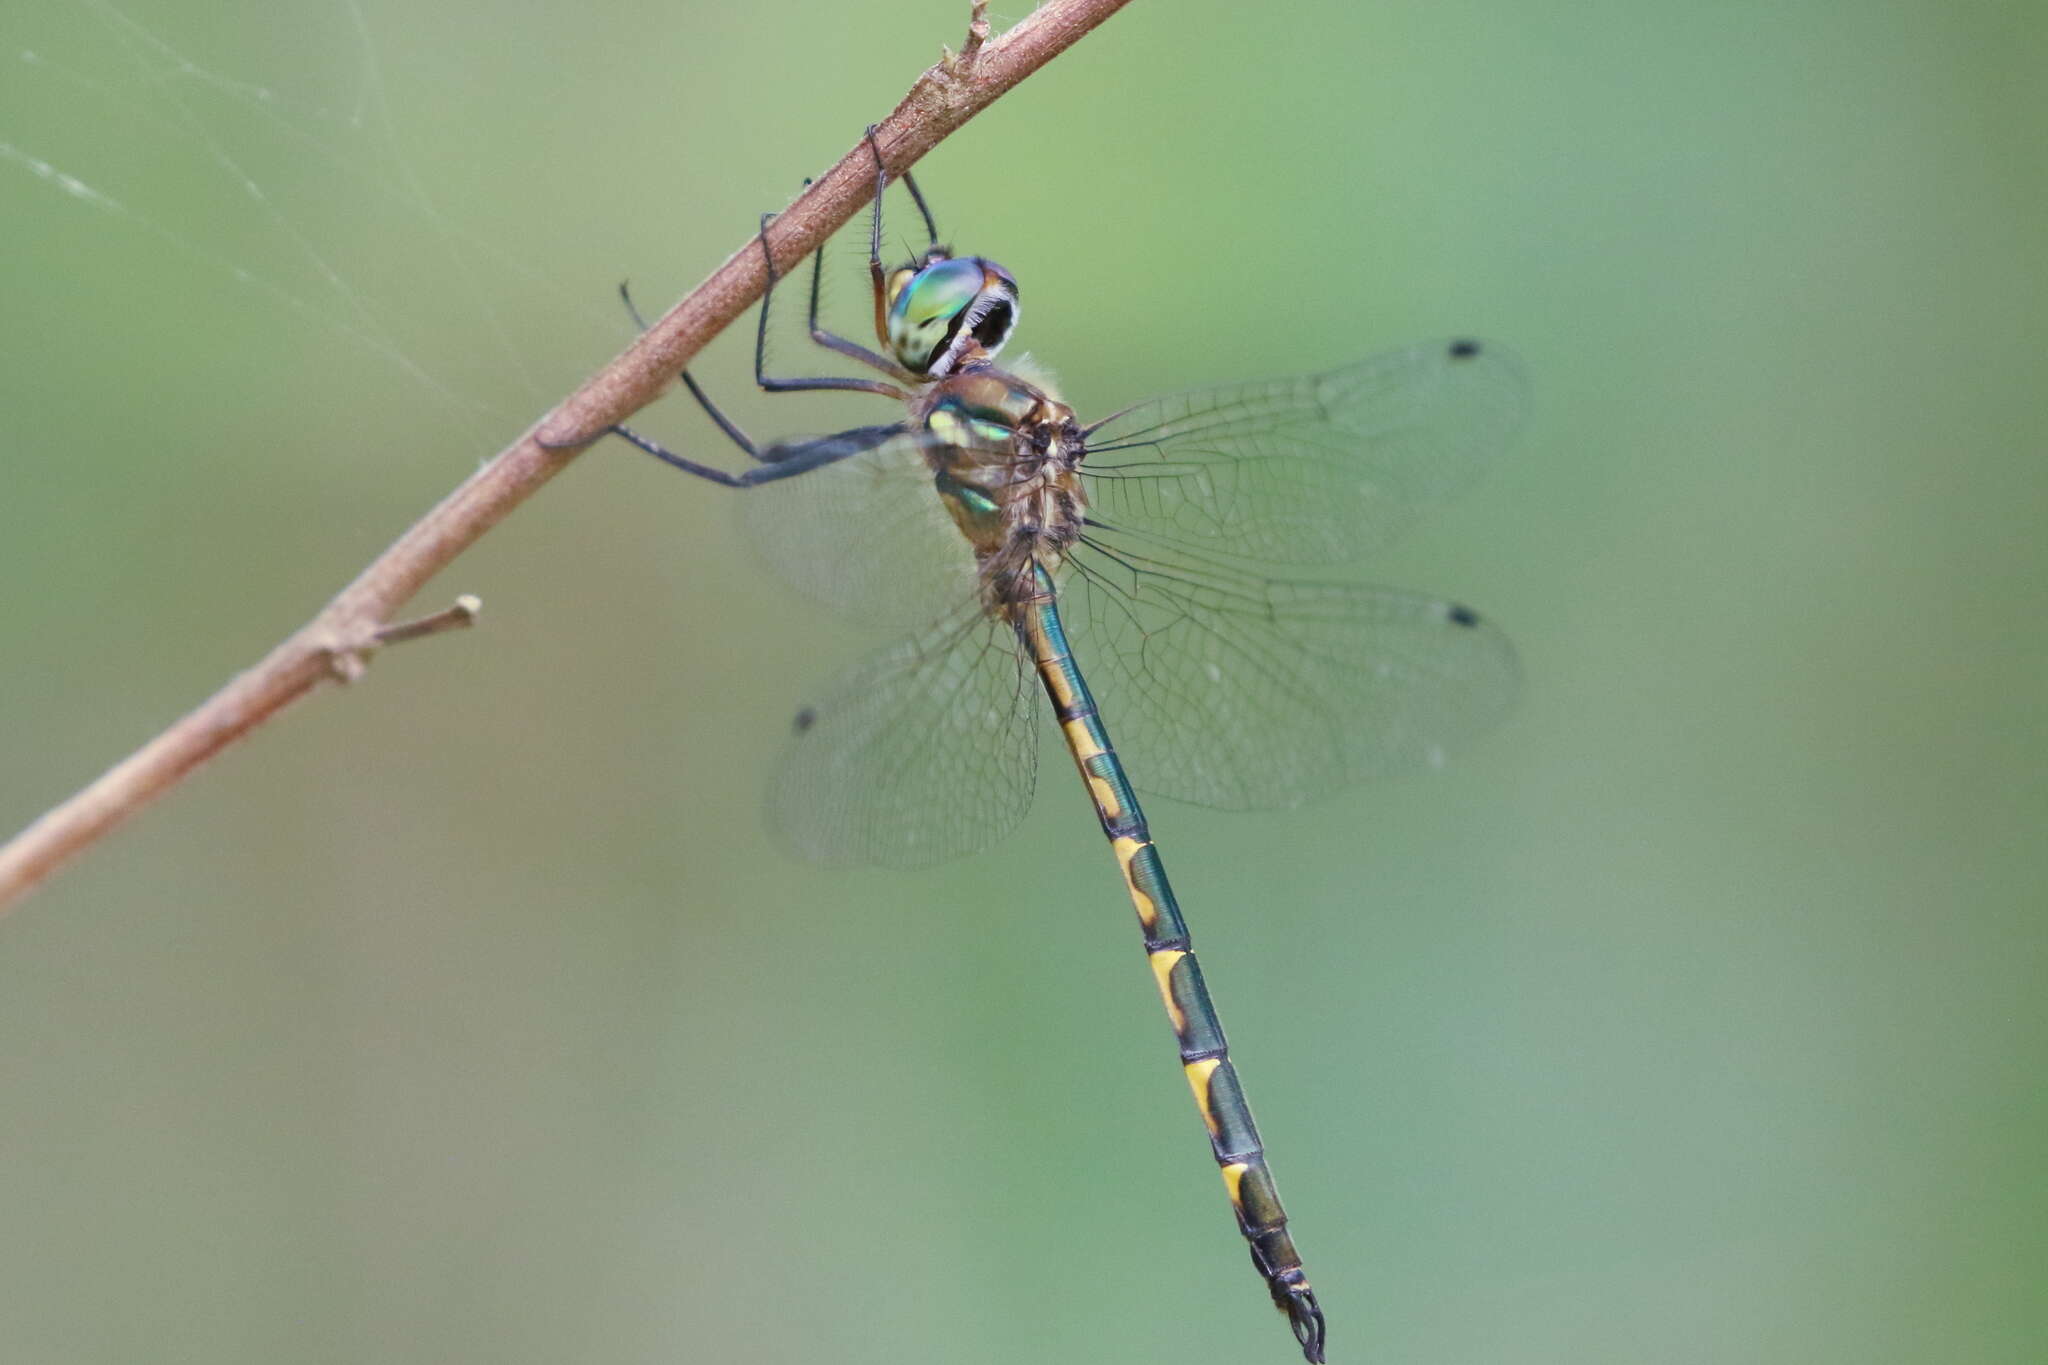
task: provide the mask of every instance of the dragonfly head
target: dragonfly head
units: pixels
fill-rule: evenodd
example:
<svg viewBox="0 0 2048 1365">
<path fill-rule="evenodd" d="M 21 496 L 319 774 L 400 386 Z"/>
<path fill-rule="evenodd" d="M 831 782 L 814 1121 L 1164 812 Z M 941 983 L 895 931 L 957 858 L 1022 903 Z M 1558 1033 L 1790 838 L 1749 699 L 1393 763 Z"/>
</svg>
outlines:
<svg viewBox="0 0 2048 1365">
<path fill-rule="evenodd" d="M 887 280 L 884 342 L 900 364 L 921 377 L 940 378 L 955 372 L 970 357 L 992 358 L 1009 338 L 1019 316 L 1016 280 L 1000 265 L 980 257 L 954 258 L 937 246 L 926 253 L 922 262 L 897 269 Z"/>
</svg>

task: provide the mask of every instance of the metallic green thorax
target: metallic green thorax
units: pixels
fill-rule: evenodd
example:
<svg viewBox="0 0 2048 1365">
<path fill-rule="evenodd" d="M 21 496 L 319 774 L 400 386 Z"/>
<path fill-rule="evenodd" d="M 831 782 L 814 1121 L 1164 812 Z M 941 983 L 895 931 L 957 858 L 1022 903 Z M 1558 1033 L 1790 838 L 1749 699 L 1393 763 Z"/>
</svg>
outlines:
<svg viewBox="0 0 2048 1365">
<path fill-rule="evenodd" d="M 1294 1246 L 1252 1115 L 1229 1057 L 1226 1039 L 1191 947 L 1189 935 L 1144 816 L 1064 635 L 1052 573 L 1036 562 L 1030 570 L 1031 593 L 1010 608 L 1010 617 L 1027 646 L 1123 873 L 1145 937 L 1145 948 L 1176 1036 L 1180 1057 L 1204 1120 L 1242 1232 L 1277 1307 L 1286 1314 L 1309 1362 L 1323 1361 L 1324 1319 Z"/>
<path fill-rule="evenodd" d="M 1071 408 L 1025 380 L 977 362 L 964 371 L 929 385 L 914 402 L 913 413 L 931 439 L 924 448 L 938 494 L 975 554 L 987 607 L 1000 613 L 1033 594 L 1032 566 L 1057 567 L 1082 528 L 1086 505 L 1077 471 L 1086 446 Z"/>
</svg>

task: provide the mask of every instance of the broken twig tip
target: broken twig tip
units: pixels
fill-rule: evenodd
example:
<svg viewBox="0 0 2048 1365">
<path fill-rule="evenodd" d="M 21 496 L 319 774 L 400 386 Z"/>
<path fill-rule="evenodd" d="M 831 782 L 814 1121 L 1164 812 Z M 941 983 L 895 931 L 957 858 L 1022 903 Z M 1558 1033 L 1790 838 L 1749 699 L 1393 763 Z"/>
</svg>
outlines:
<svg viewBox="0 0 2048 1365">
<path fill-rule="evenodd" d="M 458 597 L 452 605 L 444 610 L 414 621 L 381 627 L 373 635 L 373 647 L 406 642 L 450 630 L 471 627 L 479 617 L 482 605 L 480 598 L 472 594 L 465 594 Z"/>
<path fill-rule="evenodd" d="M 941 66 L 949 75 L 957 77 L 967 74 L 973 67 L 979 52 L 989 35 L 988 0 L 973 0 L 968 31 L 959 52 L 954 52 L 949 46 L 941 45 Z"/>
</svg>

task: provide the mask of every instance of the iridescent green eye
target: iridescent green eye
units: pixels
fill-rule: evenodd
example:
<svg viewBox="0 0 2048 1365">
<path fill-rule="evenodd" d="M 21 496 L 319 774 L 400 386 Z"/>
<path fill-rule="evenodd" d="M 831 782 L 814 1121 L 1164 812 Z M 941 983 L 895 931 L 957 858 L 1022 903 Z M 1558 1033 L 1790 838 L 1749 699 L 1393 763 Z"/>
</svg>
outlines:
<svg viewBox="0 0 2048 1365">
<path fill-rule="evenodd" d="M 943 259 L 919 270 L 900 292 L 892 309 L 892 319 L 914 326 L 927 325 L 935 321 L 948 322 L 971 303 L 983 284 L 983 270 L 978 259 Z"/>
<path fill-rule="evenodd" d="M 888 342 L 900 363 L 916 374 L 938 376 L 948 373 L 964 352 L 974 345 L 991 357 L 1007 339 L 1016 317 L 1016 284 L 1002 268 L 979 258 L 948 258 L 929 262 L 893 289 L 886 321 Z"/>
</svg>

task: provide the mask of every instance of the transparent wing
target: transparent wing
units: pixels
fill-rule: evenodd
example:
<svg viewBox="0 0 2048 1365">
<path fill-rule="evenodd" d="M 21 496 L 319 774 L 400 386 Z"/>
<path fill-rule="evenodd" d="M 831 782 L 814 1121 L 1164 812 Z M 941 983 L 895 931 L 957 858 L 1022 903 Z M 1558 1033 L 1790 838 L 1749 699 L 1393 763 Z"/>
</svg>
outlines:
<svg viewBox="0 0 2048 1365">
<path fill-rule="evenodd" d="M 1005 836 L 1027 811 L 1033 796 L 1038 722 L 1032 671 L 1010 626 L 981 614 L 957 611 L 947 620 L 880 650 L 842 675 L 822 702 L 800 714 L 797 732 L 770 786 L 770 826 L 791 850 L 815 862 L 919 866 L 979 851 Z"/>
<path fill-rule="evenodd" d="M 1395 590 L 1269 577 L 1235 560 L 1301 565 L 1349 561 L 1396 537 L 1424 510 L 1467 486 L 1521 419 L 1527 400 L 1518 365 L 1504 351 L 1470 342 L 1438 342 L 1399 351 L 1327 374 L 1212 390 L 1146 402 L 1096 425 L 1084 467 L 1091 524 L 1062 577 L 1077 654 L 1141 788 L 1223 808 L 1289 807 L 1366 776 L 1430 765 L 1504 713 L 1517 687 L 1514 652 L 1502 636 L 1461 606 Z M 842 462 L 753 490 L 742 501 L 746 528 L 774 570 L 823 603 L 854 619 L 933 625 L 861 662 L 806 718 L 770 788 L 770 823 L 796 853 L 818 861 L 917 865 L 975 852 L 1007 834 L 1031 803 L 1037 744 L 1036 688 L 1010 627 L 976 612 L 973 557 L 934 492 L 919 437 L 908 434 Z"/>
<path fill-rule="evenodd" d="M 1224 555 L 1295 565 L 1350 563 L 1399 536 L 1427 509 L 1462 492 L 1500 449 L 1527 411 L 1527 391 L 1519 364 L 1505 348 L 1470 340 L 1445 340 L 1397 350 L 1327 373 L 1211 389 L 1150 400 L 1102 421 L 1091 430 L 1084 471 L 1092 517 L 1104 525 Z"/>
<path fill-rule="evenodd" d="M 874 449 L 803 474 L 751 488 L 740 498 L 742 526 L 766 564 L 781 578 L 847 618 L 892 626 L 924 626 L 976 597 L 973 553 L 942 506 L 920 449 L 927 436 L 909 432 Z"/>
<path fill-rule="evenodd" d="M 1092 535 L 1071 557 L 1061 589 L 1078 662 L 1097 696 L 1108 728 L 1139 789 L 1224 809 L 1292 807 L 1367 777 L 1437 766 L 1453 748 L 1497 722 L 1519 689 L 1516 659 L 1508 639 L 1467 608 L 1438 598 L 1391 589 L 1340 583 L 1271 580 L 1182 554 L 1169 558 L 1117 548 Z"/>
</svg>

